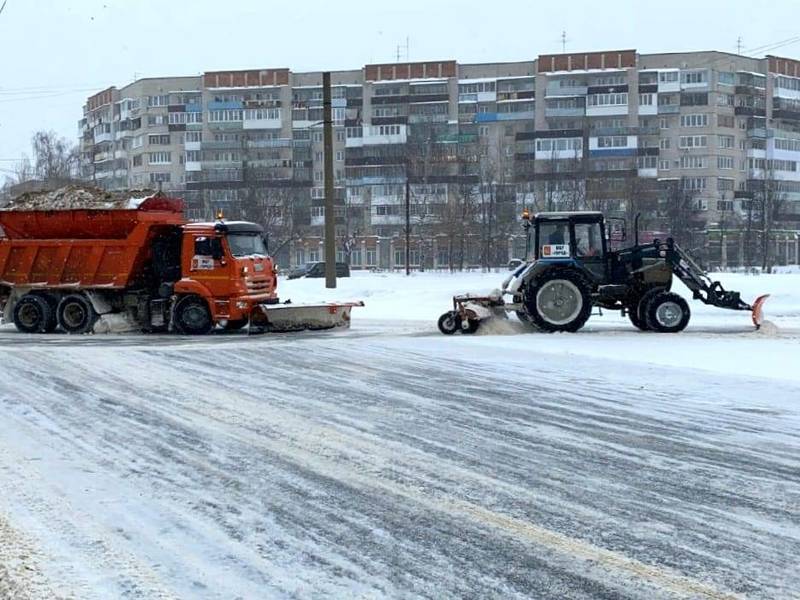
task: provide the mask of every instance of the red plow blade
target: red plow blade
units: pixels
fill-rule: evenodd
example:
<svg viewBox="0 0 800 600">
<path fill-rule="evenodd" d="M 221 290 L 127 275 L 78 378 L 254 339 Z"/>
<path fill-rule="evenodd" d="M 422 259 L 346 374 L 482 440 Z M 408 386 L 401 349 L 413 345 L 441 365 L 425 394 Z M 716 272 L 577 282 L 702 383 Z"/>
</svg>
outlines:
<svg viewBox="0 0 800 600">
<path fill-rule="evenodd" d="M 770 294 L 766 294 L 758 297 L 753 303 L 751 313 L 753 324 L 755 325 L 756 329 L 760 328 L 763 321 L 763 306 L 767 299 L 769 298 Z"/>
</svg>

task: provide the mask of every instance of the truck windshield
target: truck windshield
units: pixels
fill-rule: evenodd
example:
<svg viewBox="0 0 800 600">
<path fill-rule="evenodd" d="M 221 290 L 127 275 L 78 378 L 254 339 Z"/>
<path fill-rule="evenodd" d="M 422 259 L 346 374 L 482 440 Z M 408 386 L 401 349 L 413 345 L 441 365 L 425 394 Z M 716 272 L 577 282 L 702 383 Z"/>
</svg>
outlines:
<svg viewBox="0 0 800 600">
<path fill-rule="evenodd" d="M 238 257 L 253 255 L 266 255 L 267 251 L 261 236 L 254 233 L 237 233 L 228 235 L 228 241 L 231 252 L 233 256 Z"/>
</svg>

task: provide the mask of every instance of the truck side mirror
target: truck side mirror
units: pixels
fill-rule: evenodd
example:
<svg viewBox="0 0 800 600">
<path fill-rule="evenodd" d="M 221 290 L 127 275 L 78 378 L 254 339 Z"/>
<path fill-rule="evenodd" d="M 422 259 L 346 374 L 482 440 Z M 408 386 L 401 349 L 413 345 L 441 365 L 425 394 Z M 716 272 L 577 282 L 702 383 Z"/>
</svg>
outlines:
<svg viewBox="0 0 800 600">
<path fill-rule="evenodd" d="M 269 235 L 265 233 L 262 237 L 265 249 L 266 249 L 266 252 L 269 256 Z"/>
</svg>

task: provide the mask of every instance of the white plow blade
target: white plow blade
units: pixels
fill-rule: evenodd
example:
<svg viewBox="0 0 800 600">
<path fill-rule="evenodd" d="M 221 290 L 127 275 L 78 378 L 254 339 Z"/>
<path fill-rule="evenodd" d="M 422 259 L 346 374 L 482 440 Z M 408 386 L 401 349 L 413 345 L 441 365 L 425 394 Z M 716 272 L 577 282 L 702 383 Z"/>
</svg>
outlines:
<svg viewBox="0 0 800 600">
<path fill-rule="evenodd" d="M 350 302 L 348 303 L 289 304 L 259 305 L 255 308 L 250 321 L 250 332 L 273 332 L 332 329 L 338 327 L 350 327 L 350 314 L 352 307 L 359 307 L 364 306 L 363 302 Z"/>
</svg>

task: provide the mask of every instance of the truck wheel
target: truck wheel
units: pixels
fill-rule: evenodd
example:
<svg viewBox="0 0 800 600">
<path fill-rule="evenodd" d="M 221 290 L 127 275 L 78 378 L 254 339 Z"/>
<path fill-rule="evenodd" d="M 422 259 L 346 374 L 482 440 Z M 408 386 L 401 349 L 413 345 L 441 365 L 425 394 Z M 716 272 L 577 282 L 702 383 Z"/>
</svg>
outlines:
<svg viewBox="0 0 800 600">
<path fill-rule="evenodd" d="M 455 333 L 461 329 L 461 319 L 456 311 L 448 311 L 440 316 L 437 324 L 439 329 L 443 334 L 450 335 Z"/>
<path fill-rule="evenodd" d="M 225 330 L 230 331 L 236 331 L 240 330 L 248 324 L 248 319 L 239 319 L 237 320 L 228 320 L 224 328 Z"/>
<path fill-rule="evenodd" d="M 24 296 L 18 301 L 14 307 L 12 315 L 14 324 L 19 331 L 25 333 L 46 333 L 54 320 L 53 312 L 49 304 L 46 299 L 39 295 L 29 293 Z"/>
<path fill-rule="evenodd" d="M 579 273 L 571 270 L 552 269 L 546 272 L 531 282 L 525 299 L 527 312 L 534 325 L 545 332 L 575 332 L 585 324 L 591 313 L 592 304 L 590 287 Z"/>
<path fill-rule="evenodd" d="M 662 292 L 652 297 L 646 307 L 646 316 L 648 327 L 655 331 L 661 332 L 672 333 L 682 331 L 687 325 L 690 319 L 690 310 L 688 304 L 685 299 L 675 293 L 667 292 Z"/>
<path fill-rule="evenodd" d="M 64 296 L 58 304 L 56 312 L 58 324 L 66 333 L 73 334 L 83 334 L 91 331 L 97 319 L 97 314 L 88 298 L 82 295 L 76 294 Z"/>
<path fill-rule="evenodd" d="M 205 300 L 198 296 L 193 295 L 183 297 L 177 301 L 174 314 L 174 325 L 178 332 L 188 335 L 204 335 L 209 333 L 214 329 L 214 324 L 211 313 Z"/>
</svg>

